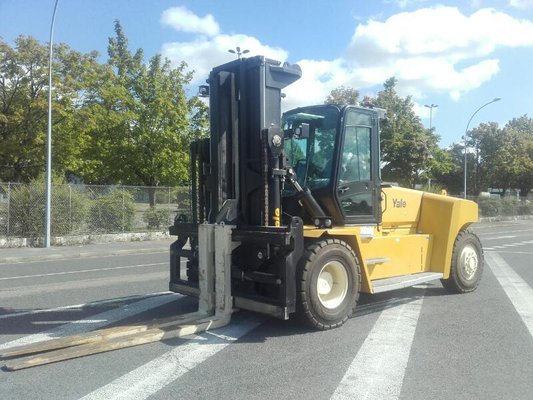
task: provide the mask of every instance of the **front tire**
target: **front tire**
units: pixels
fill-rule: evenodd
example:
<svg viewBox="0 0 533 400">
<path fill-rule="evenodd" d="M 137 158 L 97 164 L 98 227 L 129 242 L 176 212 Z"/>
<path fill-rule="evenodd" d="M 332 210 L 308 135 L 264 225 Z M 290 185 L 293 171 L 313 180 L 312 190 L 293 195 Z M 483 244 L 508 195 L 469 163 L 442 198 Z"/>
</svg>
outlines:
<svg viewBox="0 0 533 400">
<path fill-rule="evenodd" d="M 361 282 L 360 268 L 355 253 L 347 243 L 338 239 L 327 239 L 308 245 L 298 268 L 298 311 L 301 319 L 316 329 L 325 330 L 340 326 L 346 321 L 353 310 L 358 299 Z"/>
<path fill-rule="evenodd" d="M 452 293 L 465 293 L 473 291 L 477 288 L 482 276 L 484 265 L 483 251 L 481 243 L 479 239 L 470 229 L 459 232 L 455 241 L 452 256 L 452 261 L 450 275 L 449 279 L 441 279 L 442 284 L 446 290 Z"/>
</svg>

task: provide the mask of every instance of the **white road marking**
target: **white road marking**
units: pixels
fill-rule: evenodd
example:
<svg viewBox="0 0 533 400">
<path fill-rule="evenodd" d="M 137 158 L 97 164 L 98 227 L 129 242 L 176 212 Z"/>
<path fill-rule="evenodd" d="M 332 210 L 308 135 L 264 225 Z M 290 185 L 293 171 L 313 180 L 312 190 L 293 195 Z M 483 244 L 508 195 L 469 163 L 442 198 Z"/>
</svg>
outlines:
<svg viewBox="0 0 533 400">
<path fill-rule="evenodd" d="M 521 251 L 511 251 L 499 250 L 498 253 L 515 254 L 533 254 L 533 252 Z"/>
<path fill-rule="evenodd" d="M 44 313 L 50 313 L 57 312 L 65 310 L 81 310 L 85 308 L 90 308 L 97 307 L 103 305 L 115 303 L 120 303 L 126 301 L 141 300 L 146 298 L 164 295 L 173 293 L 168 291 L 163 291 L 161 292 L 157 292 L 141 295 L 135 295 L 117 298 L 103 300 L 80 304 L 56 307 L 45 309 L 39 309 L 28 311 L 18 312 L 0 315 L 0 320 L 5 319 L 29 315 Z"/>
<path fill-rule="evenodd" d="M 175 301 L 183 296 L 171 294 L 173 295 L 153 297 L 145 299 L 94 315 L 89 316 L 86 318 L 53 328 L 47 331 L 22 337 L 6 343 L 0 344 L 0 349 L 5 349 L 26 344 L 34 343 L 90 331 L 101 328 L 109 324 L 160 306 Z M 88 323 L 89 320 L 93 322 Z"/>
<path fill-rule="evenodd" d="M 512 247 L 524 246 L 533 243 L 533 240 L 528 240 L 530 241 L 524 241 L 513 243 L 498 245 L 493 245 L 489 247 L 484 247 L 484 250 L 491 251 L 489 250 L 502 249 L 506 249 Z"/>
<path fill-rule="evenodd" d="M 159 254 L 168 252 L 168 248 L 158 250 L 146 252 L 137 250 L 125 250 L 118 251 L 113 254 L 102 255 L 85 253 L 82 252 L 69 257 L 62 257 L 58 254 L 57 258 L 54 254 L 47 255 L 42 253 L 43 258 L 36 260 L 19 260 L 21 257 L 7 257 L 0 259 L 0 265 L 10 264 L 20 264 L 43 263 L 61 261 L 76 259 L 106 258 L 130 256 L 135 255 L 142 255 Z M 30 255 L 33 257 L 37 257 L 37 255 Z"/>
<path fill-rule="evenodd" d="M 423 301 L 423 297 L 411 302 L 384 310 L 379 317 L 333 395 L 331 399 L 395 399 L 399 398 L 408 359 Z"/>
<path fill-rule="evenodd" d="M 223 349 L 262 323 L 262 319 L 253 317 L 239 322 L 234 322 L 227 326 L 216 330 L 212 333 L 208 332 L 198 335 L 194 341 L 190 339 L 187 343 L 179 344 L 171 350 L 102 387 L 85 396 L 80 400 L 102 400 L 131 399 L 140 400 L 145 399 L 157 392 Z M 187 393 L 182 393 L 182 398 L 188 398 Z"/>
<path fill-rule="evenodd" d="M 512 269 L 498 253 L 490 252 L 485 255 L 489 266 L 520 316 L 533 338 L 533 289 Z"/>
<path fill-rule="evenodd" d="M 125 269 L 145 267 L 161 265 L 168 265 L 168 262 L 163 262 L 159 263 L 154 263 L 131 265 L 125 266 L 111 267 L 92 269 L 77 270 L 52 273 L 42 274 L 26 275 L 0 278 L 0 281 L 7 280 L 22 279 L 29 278 L 44 277 L 64 275 L 68 275 L 82 273 L 86 273 L 104 271 Z"/>
<path fill-rule="evenodd" d="M 515 238 L 518 236 L 514 235 L 516 236 L 508 235 L 510 236 L 505 236 L 489 237 L 483 237 L 483 240 L 493 240 L 504 239 Z"/>
<path fill-rule="evenodd" d="M 515 233 L 533 232 L 533 228 L 531 228 L 529 229 L 509 230 L 505 232 L 506 234 Z M 495 233 L 487 232 L 479 232 L 478 234 L 481 236 L 485 237 L 487 236 L 491 236 L 495 235 Z M 498 224 L 498 228 L 502 228 L 505 226 L 499 225 Z M 490 230 L 494 230 L 494 227 L 492 226 L 491 225 Z M 478 230 L 479 230 L 479 228 L 475 229 Z"/>
</svg>

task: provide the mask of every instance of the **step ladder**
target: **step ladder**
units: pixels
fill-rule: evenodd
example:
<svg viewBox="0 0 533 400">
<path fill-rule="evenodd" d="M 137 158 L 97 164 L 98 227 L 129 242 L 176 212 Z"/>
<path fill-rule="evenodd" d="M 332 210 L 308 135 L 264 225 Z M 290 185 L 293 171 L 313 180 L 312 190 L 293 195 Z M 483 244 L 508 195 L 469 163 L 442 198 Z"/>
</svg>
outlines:
<svg viewBox="0 0 533 400">
<path fill-rule="evenodd" d="M 428 282 L 443 278 L 443 273 L 431 272 L 422 272 L 418 273 L 405 275 L 388 278 L 373 280 L 371 282 L 373 289 L 373 293 L 380 293 L 399 289 L 412 286 L 419 284 Z"/>
</svg>

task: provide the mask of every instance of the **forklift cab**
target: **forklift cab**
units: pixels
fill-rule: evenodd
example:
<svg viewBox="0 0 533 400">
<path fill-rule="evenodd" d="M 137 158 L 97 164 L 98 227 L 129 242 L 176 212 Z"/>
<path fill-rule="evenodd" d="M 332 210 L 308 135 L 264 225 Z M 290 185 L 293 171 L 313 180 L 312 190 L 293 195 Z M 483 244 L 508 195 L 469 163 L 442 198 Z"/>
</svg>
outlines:
<svg viewBox="0 0 533 400">
<path fill-rule="evenodd" d="M 310 189 L 313 196 L 327 215 L 331 217 L 334 225 L 377 224 L 381 222 L 379 140 L 379 121 L 383 110 L 350 106 L 340 107 L 333 105 L 320 105 L 300 108 L 286 112 L 282 119 L 282 125 L 285 135 L 284 149 L 288 164 L 293 167 L 299 184 Z M 296 204 L 295 193 L 291 186 L 284 189 L 284 210 L 290 214 L 302 209 Z M 310 216 L 301 215 L 308 224 Z M 297 133 L 305 131 L 305 135 Z"/>
</svg>

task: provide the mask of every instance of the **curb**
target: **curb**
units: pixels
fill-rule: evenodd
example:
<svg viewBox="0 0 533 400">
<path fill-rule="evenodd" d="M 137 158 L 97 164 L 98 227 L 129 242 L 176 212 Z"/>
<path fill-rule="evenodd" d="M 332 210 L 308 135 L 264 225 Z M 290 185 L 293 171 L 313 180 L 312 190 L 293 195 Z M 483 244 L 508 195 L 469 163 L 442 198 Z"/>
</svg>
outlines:
<svg viewBox="0 0 533 400">
<path fill-rule="evenodd" d="M 523 215 L 521 216 L 505 216 L 485 217 L 481 217 L 479 218 L 479 222 L 493 222 L 508 221 L 529 220 L 533 219 L 533 215 Z"/>
<path fill-rule="evenodd" d="M 13 256 L 0 258 L 0 264 L 7 264 L 34 261 L 39 261 L 62 260 L 98 257 L 105 256 L 116 256 L 132 254 L 141 254 L 165 252 L 169 252 L 169 246 L 164 247 L 142 248 L 141 249 L 133 248 L 131 249 L 115 250 L 106 251 L 101 249 L 90 251 L 83 251 L 81 248 L 79 252 L 74 252 L 63 254 L 59 253 L 49 254 L 39 254 L 23 256 Z"/>
<path fill-rule="evenodd" d="M 118 242 L 150 241 L 154 240 L 167 239 L 171 237 L 168 231 L 164 232 L 140 232 L 109 234 L 96 234 L 69 236 L 59 236 L 51 238 L 51 246 L 64 247 L 89 244 L 100 244 Z M 27 248 L 42 247 L 45 238 L 40 237 L 38 238 L 0 238 L 0 249 L 9 248 Z"/>
</svg>

